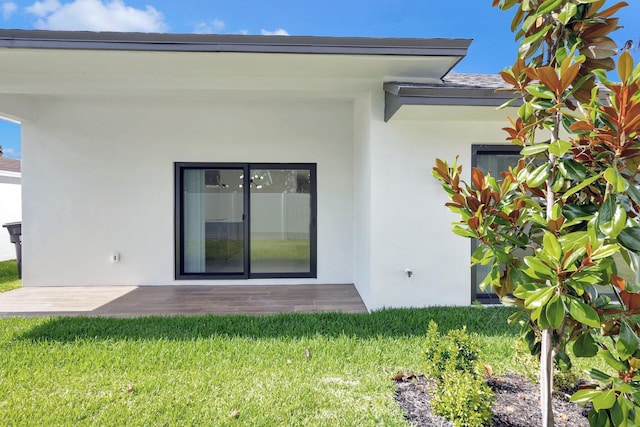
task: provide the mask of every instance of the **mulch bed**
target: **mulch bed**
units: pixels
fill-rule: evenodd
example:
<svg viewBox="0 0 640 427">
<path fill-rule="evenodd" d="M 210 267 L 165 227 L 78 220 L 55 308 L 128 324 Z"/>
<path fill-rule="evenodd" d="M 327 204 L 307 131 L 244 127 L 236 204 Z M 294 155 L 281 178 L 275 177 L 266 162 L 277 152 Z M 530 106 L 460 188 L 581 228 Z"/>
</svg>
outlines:
<svg viewBox="0 0 640 427">
<path fill-rule="evenodd" d="M 541 416 L 539 408 L 539 392 L 538 385 L 533 383 L 526 378 L 514 375 L 488 378 L 487 383 L 494 392 L 496 397 L 493 407 L 492 427 L 536 427 L 541 425 Z M 397 390 L 395 399 L 405 412 L 406 419 L 416 426 L 454 427 L 453 423 L 433 413 L 429 403 L 430 399 L 429 392 L 433 386 L 433 382 L 422 376 L 411 375 L 400 378 L 396 376 Z M 570 427 L 589 427 L 587 417 L 588 409 L 554 395 L 553 406 L 556 425 Z"/>
</svg>

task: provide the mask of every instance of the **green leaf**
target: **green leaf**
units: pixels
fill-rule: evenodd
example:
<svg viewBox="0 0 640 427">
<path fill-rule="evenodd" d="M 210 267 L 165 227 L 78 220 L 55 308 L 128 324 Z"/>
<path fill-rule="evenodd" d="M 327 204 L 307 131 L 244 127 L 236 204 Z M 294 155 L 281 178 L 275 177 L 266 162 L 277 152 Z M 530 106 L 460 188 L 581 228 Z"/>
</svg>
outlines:
<svg viewBox="0 0 640 427">
<path fill-rule="evenodd" d="M 569 142 L 561 140 L 558 140 L 550 144 L 549 151 L 550 153 L 560 157 L 570 150 L 572 146 Z"/>
<path fill-rule="evenodd" d="M 536 14 L 544 14 L 549 13 L 553 11 L 560 6 L 563 2 L 563 0 L 547 0 L 541 4 L 538 8 L 536 12 Z"/>
<path fill-rule="evenodd" d="M 566 204 L 563 208 L 563 214 L 568 221 L 572 221 L 576 219 L 590 219 L 598 210 L 592 205 L 584 205 Z"/>
<path fill-rule="evenodd" d="M 595 380 L 607 383 L 611 381 L 613 377 L 606 373 L 597 369 L 598 368 L 592 368 L 589 372 L 590 377 Z"/>
<path fill-rule="evenodd" d="M 546 231 L 543 237 L 543 241 L 544 253 L 550 256 L 555 260 L 559 261 L 562 256 L 562 249 L 558 240 L 554 234 L 550 232 Z"/>
<path fill-rule="evenodd" d="M 512 314 L 508 317 L 507 322 L 509 324 L 514 324 L 522 317 L 523 313 L 522 311 L 516 311 L 516 312 Z"/>
<path fill-rule="evenodd" d="M 608 350 L 599 350 L 598 354 L 608 365 L 614 369 L 619 372 L 627 372 L 627 366 L 622 362 L 612 355 L 612 353 Z"/>
<path fill-rule="evenodd" d="M 589 241 L 589 234 L 585 231 L 576 231 L 560 237 L 559 242 L 562 248 L 565 253 L 571 250 L 576 250 L 582 248 L 584 248 Z"/>
<path fill-rule="evenodd" d="M 527 176 L 526 183 L 530 188 L 536 188 L 543 184 L 549 176 L 551 170 L 549 165 L 545 163 L 539 166 L 535 169 Z"/>
<path fill-rule="evenodd" d="M 586 332 L 579 336 L 576 340 L 573 345 L 573 351 L 576 357 L 592 357 L 596 355 L 598 351 L 598 348 L 593 338 L 589 332 Z"/>
<path fill-rule="evenodd" d="M 578 284 L 582 287 L 593 285 L 598 285 L 602 284 L 603 279 L 602 279 L 601 275 L 589 272 L 582 272 L 578 274 L 574 274 L 570 280 Z"/>
<path fill-rule="evenodd" d="M 556 329 L 560 328 L 565 317 L 565 309 L 562 300 L 559 295 L 555 295 L 549 302 L 546 307 L 545 314 L 550 326 Z"/>
<path fill-rule="evenodd" d="M 549 300 L 553 294 L 555 289 L 554 287 L 545 287 L 530 293 L 528 297 L 525 300 L 525 307 L 528 309 L 534 309 L 543 307 Z"/>
<path fill-rule="evenodd" d="M 563 200 L 565 201 L 569 198 L 568 197 L 576 193 L 586 187 L 590 185 L 594 182 L 601 178 L 602 174 L 598 174 L 582 181 L 565 192 L 563 196 Z"/>
<path fill-rule="evenodd" d="M 558 20 L 564 25 L 566 25 L 572 17 L 573 18 L 576 14 L 577 10 L 577 6 L 573 3 L 568 3 L 563 6 L 558 16 Z"/>
<path fill-rule="evenodd" d="M 524 263 L 530 268 L 525 269 L 525 274 L 535 279 L 544 279 L 542 280 L 553 279 L 554 275 L 551 269 L 545 264 L 534 256 L 527 256 L 523 259 Z"/>
<path fill-rule="evenodd" d="M 588 414 L 589 425 L 595 427 L 611 427 L 611 422 L 608 415 L 607 411 L 599 411 L 591 410 Z"/>
<path fill-rule="evenodd" d="M 625 225 L 627 217 L 626 211 L 617 203 L 613 197 L 608 197 L 603 203 L 598 213 L 597 219 L 597 224 L 600 231 L 606 236 L 610 238 L 616 238 Z"/>
<path fill-rule="evenodd" d="M 561 173 L 565 178 L 577 181 L 583 180 L 586 176 L 587 170 L 585 166 L 571 159 L 563 159 L 558 162 L 558 168 Z"/>
<path fill-rule="evenodd" d="M 475 234 L 477 233 L 472 232 L 467 228 L 466 228 L 459 226 L 454 226 L 452 230 L 455 234 L 463 237 L 474 238 L 479 237 Z"/>
<path fill-rule="evenodd" d="M 555 94 L 543 85 L 530 85 L 525 88 L 529 94 L 537 98 L 548 99 L 552 100 L 555 99 Z"/>
<path fill-rule="evenodd" d="M 605 170 L 604 175 L 605 180 L 611 185 L 614 193 L 622 193 L 626 191 L 629 186 L 628 181 L 621 175 L 617 169 L 613 167 L 610 167 Z"/>
<path fill-rule="evenodd" d="M 520 107 L 518 111 L 518 116 L 521 117 L 524 122 L 526 122 L 530 119 L 533 114 L 533 108 L 531 104 L 527 102 L 524 102 Z"/>
<path fill-rule="evenodd" d="M 592 401 L 596 397 L 600 395 L 603 391 L 595 389 L 582 389 L 573 394 L 570 399 L 570 402 L 576 403 L 584 406 L 586 404 Z"/>
<path fill-rule="evenodd" d="M 544 37 L 547 32 L 553 27 L 553 24 L 549 24 L 540 30 L 526 38 L 522 41 L 520 49 L 528 50 L 530 46 L 535 45 L 536 42 L 540 41 L 540 39 Z M 551 0 L 554 1 L 560 1 L 558 0 Z"/>
<path fill-rule="evenodd" d="M 603 245 L 593 252 L 591 256 L 592 260 L 596 260 L 606 258 L 615 254 L 620 251 L 620 246 L 616 244 L 611 244 L 609 245 Z"/>
<path fill-rule="evenodd" d="M 549 144 L 545 143 L 538 143 L 540 144 L 530 145 L 525 147 L 519 152 L 523 156 L 528 156 L 538 154 L 544 152 L 549 148 Z"/>
<path fill-rule="evenodd" d="M 620 331 L 616 345 L 616 349 L 618 353 L 623 360 L 627 359 L 637 351 L 640 344 L 640 340 L 628 324 L 626 320 L 623 320 L 621 323 Z"/>
<path fill-rule="evenodd" d="M 569 356 L 563 349 L 559 349 L 557 354 L 556 355 L 555 360 L 556 364 L 561 371 L 566 371 L 571 369 L 572 365 L 572 364 L 571 360 Z"/>
<path fill-rule="evenodd" d="M 610 414 L 611 412 L 611 418 L 613 422 L 616 427 L 630 427 L 627 422 L 629 410 L 629 407 L 617 401 L 616 402 L 611 409 Z"/>
<path fill-rule="evenodd" d="M 549 322 L 546 316 L 546 311 L 545 313 L 544 307 L 537 307 L 531 314 L 531 318 L 532 320 L 537 322 L 539 328 L 544 329 L 548 329 L 550 326 Z"/>
<path fill-rule="evenodd" d="M 610 409 L 615 404 L 616 400 L 616 395 L 614 390 L 609 390 L 601 392 L 599 395 L 594 396 L 591 401 L 595 410 L 599 411 L 603 409 Z"/>
<path fill-rule="evenodd" d="M 623 229 L 617 237 L 617 242 L 625 248 L 635 253 L 640 253 L 640 226 L 634 226 L 632 227 L 628 227 Z"/>
<path fill-rule="evenodd" d="M 567 297 L 569 304 L 569 313 L 573 319 L 585 325 L 595 328 L 600 328 L 600 319 L 596 311 L 590 306 L 582 302 L 575 298 Z"/>
</svg>

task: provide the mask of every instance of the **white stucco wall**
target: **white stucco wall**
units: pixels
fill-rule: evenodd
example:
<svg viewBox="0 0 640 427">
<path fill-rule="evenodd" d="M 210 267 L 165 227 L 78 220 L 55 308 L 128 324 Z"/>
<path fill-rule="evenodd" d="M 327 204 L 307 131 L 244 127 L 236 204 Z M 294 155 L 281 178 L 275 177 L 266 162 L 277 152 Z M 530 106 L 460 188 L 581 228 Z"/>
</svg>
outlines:
<svg viewBox="0 0 640 427">
<path fill-rule="evenodd" d="M 21 220 L 21 195 L 20 174 L 18 173 L 0 171 L 0 226 L 10 222 L 16 222 Z M 0 261 L 10 260 L 16 258 L 15 246 L 10 241 L 9 235 L 5 227 L 0 227 Z"/>
<path fill-rule="evenodd" d="M 471 303 L 470 254 L 470 241 L 451 233 L 451 223 L 458 220 L 443 204 L 447 201 L 446 194 L 430 173 L 436 158 L 452 161 L 458 154 L 466 177 L 471 169 L 471 144 L 498 144 L 504 142 L 505 134 L 501 129 L 505 125 L 507 112 L 497 112 L 491 107 L 460 107 L 422 106 L 416 107 L 416 115 L 411 120 L 393 119 L 386 124 L 375 109 L 371 125 L 371 253 L 370 292 L 367 298 L 367 305 L 370 310 L 385 307 L 418 307 L 438 305 L 465 305 Z M 408 268 L 414 272 L 410 279 L 404 271 Z"/>
<path fill-rule="evenodd" d="M 317 163 L 318 191 L 318 279 L 250 280 L 250 284 L 273 283 L 353 283 L 354 228 L 353 223 L 353 106 L 351 101 L 333 100 L 276 99 L 259 97 L 245 98 L 235 93 L 231 96 L 174 96 L 163 93 L 161 99 L 126 97 L 61 97 L 40 99 L 37 120 L 23 120 L 24 261 L 23 272 L 24 285 L 158 285 L 174 283 L 174 162 L 282 162 Z M 110 263 L 110 256 L 114 251 L 122 254 L 120 263 Z M 243 280 L 203 282 L 241 284 Z M 199 281 L 180 282 L 194 285 Z"/>
<path fill-rule="evenodd" d="M 492 107 L 417 107 L 407 119 L 401 114 L 387 123 L 382 121 L 383 92 L 372 91 L 352 100 L 324 99 L 319 100 L 227 97 L 176 97 L 159 101 L 154 99 L 70 97 L 43 98 L 38 102 L 37 119 L 23 120 L 23 189 L 24 195 L 23 276 L 25 285 L 156 285 L 182 283 L 245 284 L 355 283 L 368 308 L 470 304 L 471 290 L 469 262 L 470 242 L 450 232 L 455 216 L 444 207 L 446 196 L 430 173 L 436 157 L 452 160 L 458 154 L 467 174 L 471 166 L 471 144 L 504 142 L 505 112 L 496 112 Z M 174 187 L 173 162 L 283 162 L 318 163 L 318 279 L 254 279 L 246 281 L 174 281 Z M 122 254 L 120 263 L 109 262 L 113 251 Z M 413 276 L 408 278 L 404 269 L 411 268 Z"/>
</svg>

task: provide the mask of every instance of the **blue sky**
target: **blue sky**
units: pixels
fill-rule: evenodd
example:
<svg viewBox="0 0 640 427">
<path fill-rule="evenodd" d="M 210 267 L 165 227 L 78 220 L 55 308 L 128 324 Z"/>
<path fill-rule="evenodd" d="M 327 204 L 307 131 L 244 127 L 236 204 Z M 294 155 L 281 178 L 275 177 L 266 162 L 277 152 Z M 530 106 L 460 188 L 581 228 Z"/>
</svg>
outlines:
<svg viewBox="0 0 640 427">
<path fill-rule="evenodd" d="M 474 39 L 467 56 L 454 71 L 472 73 L 494 73 L 511 64 L 515 58 L 516 46 L 509 28 L 512 12 L 503 12 L 491 7 L 491 0 L 238 0 L 50 0 L 34 1 L 0 0 L 0 24 L 2 28 L 26 29 L 164 32 L 179 33 L 275 34 L 292 35 L 387 37 L 409 37 L 426 38 L 437 37 Z M 640 34 L 640 0 L 628 0 L 629 6 L 618 13 L 621 25 L 626 27 L 613 34 L 620 46 L 630 39 L 638 46 Z M 7 157 L 20 158 L 20 126 L 0 120 L 0 142 Z M 640 48 L 634 56 L 640 58 Z M 611 0 L 607 4 L 617 3 Z"/>
</svg>

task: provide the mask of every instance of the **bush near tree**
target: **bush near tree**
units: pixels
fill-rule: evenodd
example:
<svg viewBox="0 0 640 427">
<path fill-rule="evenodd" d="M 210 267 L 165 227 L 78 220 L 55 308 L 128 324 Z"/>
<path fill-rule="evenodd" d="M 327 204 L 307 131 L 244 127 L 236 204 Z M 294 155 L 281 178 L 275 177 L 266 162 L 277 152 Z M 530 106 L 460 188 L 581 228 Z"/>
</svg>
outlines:
<svg viewBox="0 0 640 427">
<path fill-rule="evenodd" d="M 442 335 L 438 332 L 438 326 L 434 321 L 430 321 L 425 342 L 425 355 L 426 359 L 425 374 L 435 380 L 434 394 L 431 405 L 435 414 L 445 417 L 459 427 L 481 427 L 489 424 L 492 417 L 492 405 L 495 396 L 493 392 L 485 382 L 482 368 L 480 366 L 480 342 L 477 334 L 469 334 L 465 328 L 449 330 L 446 334 Z"/>
<path fill-rule="evenodd" d="M 571 400 L 582 404 L 592 402 L 589 419 L 591 426 L 640 426 L 640 324 L 640 295 L 638 285 L 621 277 L 620 265 L 635 266 L 635 257 L 640 251 L 640 195 L 638 173 L 640 162 L 640 69 L 626 50 L 614 61 L 618 48 L 609 35 L 619 27 L 615 14 L 628 3 L 606 4 L 606 0 L 493 0 L 493 6 L 515 11 L 511 27 L 520 43 L 516 63 L 500 73 L 521 106 L 505 128 L 508 140 L 522 148 L 520 161 L 510 169 L 484 175 L 479 169 L 472 169 L 469 183 L 464 181 L 458 160 L 448 163 L 437 158 L 433 173 L 449 196 L 448 208 L 461 218 L 453 227 L 455 234 L 479 240 L 478 248 L 472 255 L 472 264 L 490 265 L 490 272 L 481 284 L 492 287 L 503 303 L 516 305 L 523 309 L 511 320 L 523 315 L 528 326 L 527 338 L 532 352 L 540 357 L 541 410 L 544 427 L 555 425 L 551 405 L 554 366 L 570 367 L 572 357 L 602 357 L 613 374 L 591 369 L 590 374 L 594 384 L 575 393 Z M 620 82 L 610 81 L 607 73 L 614 71 Z"/>
</svg>

